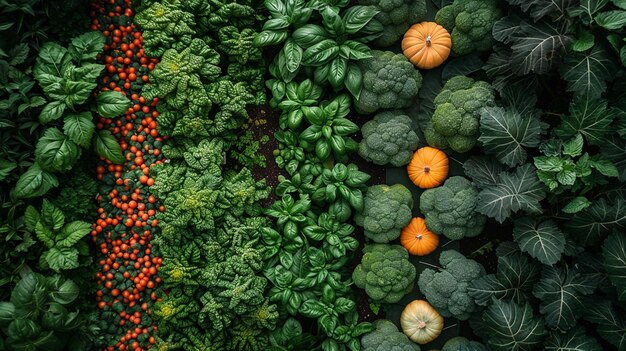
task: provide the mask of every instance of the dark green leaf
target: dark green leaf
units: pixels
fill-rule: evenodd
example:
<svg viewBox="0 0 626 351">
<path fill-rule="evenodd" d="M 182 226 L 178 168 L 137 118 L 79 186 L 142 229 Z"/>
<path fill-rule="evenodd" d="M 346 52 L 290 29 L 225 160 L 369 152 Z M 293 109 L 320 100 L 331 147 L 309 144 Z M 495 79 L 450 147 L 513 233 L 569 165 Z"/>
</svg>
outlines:
<svg viewBox="0 0 626 351">
<path fill-rule="evenodd" d="M 478 212 L 495 219 L 501 223 L 513 213 L 522 210 L 528 213 L 543 213 L 540 202 L 545 196 L 545 192 L 542 184 L 537 177 L 535 167 L 530 164 L 525 164 L 516 168 L 514 172 L 503 172 L 498 177 L 498 182 L 495 186 L 485 187 L 479 194 L 479 199 L 477 209 Z"/>
<path fill-rule="evenodd" d="M 334 40 L 330 39 L 326 39 L 310 47 L 304 51 L 302 59 L 303 64 L 313 66 L 320 66 L 328 64 L 332 60 L 336 57 L 339 51 L 339 48 Z"/>
<path fill-rule="evenodd" d="M 619 301 L 626 301 L 626 234 L 616 231 L 609 235 L 609 237 L 604 241 L 603 248 L 604 266 L 607 272 L 609 279 L 616 289 Z"/>
<path fill-rule="evenodd" d="M 11 172 L 13 170 L 17 167 L 17 163 L 7 161 L 0 159 L 0 181 L 3 181 Z"/>
<path fill-rule="evenodd" d="M 331 63 L 328 78 L 329 81 L 334 88 L 338 88 L 342 86 L 345 78 L 347 74 L 347 60 L 340 57 L 336 57 Z"/>
<path fill-rule="evenodd" d="M 97 111 L 100 115 L 104 117 L 111 118 L 119 116 L 125 113 L 131 105 L 131 101 L 125 96 L 122 93 L 114 91 L 105 91 L 98 94 L 96 99 L 97 105 Z"/>
<path fill-rule="evenodd" d="M 603 349 L 596 339 L 586 334 L 584 328 L 581 327 L 570 330 L 566 335 L 556 331 L 551 332 L 545 343 L 544 350 L 547 351 L 603 351 Z"/>
<path fill-rule="evenodd" d="M 586 198 L 587 197 L 582 196 L 578 196 L 571 200 L 567 205 L 562 208 L 562 211 L 565 213 L 572 214 L 577 213 L 583 210 L 588 207 L 593 203 Z"/>
<path fill-rule="evenodd" d="M 541 137 L 547 126 L 537 118 L 531 116 L 527 117 L 523 117 L 515 111 L 511 110 L 506 110 L 500 107 L 488 107 L 482 109 L 480 121 L 480 130 L 481 134 L 479 139 L 483 144 L 486 153 L 494 155 L 501 162 L 511 167 L 524 163 L 527 157 L 527 153 L 524 147 L 532 148 L 538 147 L 541 141 Z"/>
<path fill-rule="evenodd" d="M 89 62 L 95 62 L 96 55 L 102 51 L 105 43 L 105 36 L 99 31 L 89 31 L 81 35 L 72 39 L 68 49 L 68 51 L 73 58 L 75 62 L 80 63 L 84 61 Z"/>
<path fill-rule="evenodd" d="M 285 56 L 286 64 L 288 71 L 294 73 L 299 69 L 302 59 L 302 54 L 303 52 L 301 47 L 296 44 L 294 40 L 290 38 L 286 42 L 283 51 Z"/>
<path fill-rule="evenodd" d="M 70 170 L 80 155 L 80 150 L 78 146 L 60 131 L 55 128 L 48 128 L 44 133 L 37 143 L 35 151 L 36 160 L 42 169 L 53 172 L 64 171 Z"/>
<path fill-rule="evenodd" d="M 597 331 L 602 337 L 621 351 L 626 348 L 626 322 L 623 315 L 615 308 L 609 300 L 602 300 L 595 298 L 589 298 L 587 302 L 584 318 L 588 321 L 593 323 L 598 324 Z"/>
<path fill-rule="evenodd" d="M 564 80 L 568 81 L 568 90 L 582 95 L 587 95 L 590 97 L 596 98 L 606 91 L 606 82 L 612 79 L 617 68 L 609 52 L 599 45 L 596 45 L 589 53 L 574 53 L 566 56 L 564 63 L 561 67 L 561 74 Z"/>
<path fill-rule="evenodd" d="M 546 332 L 543 319 L 533 315 L 532 307 L 528 304 L 519 305 L 512 302 L 507 302 L 495 300 L 483 314 L 484 327 L 488 333 L 487 340 L 488 345 L 495 351 L 520 351 L 531 350 L 541 346 L 547 333 Z"/>
<path fill-rule="evenodd" d="M 60 229 L 63 225 L 65 221 L 65 217 L 62 211 L 55 206 L 46 199 L 44 199 L 42 204 L 41 219 L 46 226 L 50 227 L 54 230 Z"/>
<path fill-rule="evenodd" d="M 45 253 L 43 257 L 48 264 L 50 268 L 56 272 L 63 270 L 73 269 L 78 267 L 78 253 L 77 249 L 73 248 L 62 248 L 52 247 L 49 251 Z"/>
<path fill-rule="evenodd" d="M 38 164 L 35 163 L 20 177 L 15 187 L 15 194 L 17 198 L 25 198 L 41 196 L 42 195 L 52 188 L 58 186 L 58 180 L 54 175 L 41 169 Z"/>
<path fill-rule="evenodd" d="M 39 120 L 42 124 L 46 124 L 54 120 L 61 118 L 66 108 L 65 102 L 59 101 L 54 101 L 47 104 L 42 110 L 39 116 Z"/>
<path fill-rule="evenodd" d="M 361 93 L 363 76 L 361 71 L 357 64 L 352 63 L 348 63 L 348 69 L 346 77 L 344 81 L 345 86 L 355 99 L 359 98 Z"/>
<path fill-rule="evenodd" d="M 75 222 L 68 223 L 63 229 L 59 235 L 57 245 L 61 247 L 72 247 L 77 243 L 91 231 L 91 226 L 89 223 L 80 221 L 73 221 Z"/>
<path fill-rule="evenodd" d="M 125 161 L 121 151 L 121 148 L 116 139 L 112 136 L 110 132 L 106 130 L 101 130 L 94 134 L 94 149 L 100 156 L 104 157 L 110 161 L 115 164 L 121 164 Z"/>
<path fill-rule="evenodd" d="M 59 78 L 64 77 L 65 72 L 71 64 L 71 58 L 66 49 L 54 42 L 47 42 L 40 49 L 35 68 L 34 74 L 37 79 L 40 74 L 49 74 Z"/>
<path fill-rule="evenodd" d="M 320 26 L 312 24 L 308 24 L 294 31 L 292 37 L 296 44 L 303 48 L 309 48 L 329 38 L 328 33 Z"/>
<path fill-rule="evenodd" d="M 565 227 L 568 233 L 574 237 L 581 245 L 586 246 L 594 245 L 605 238 L 614 230 L 623 230 L 626 226 L 626 202 L 621 199 L 616 200 L 615 203 L 611 203 L 602 197 L 584 210 L 578 213 L 565 223 Z"/>
<path fill-rule="evenodd" d="M 373 6 L 352 6 L 345 11 L 343 15 L 343 23 L 347 34 L 353 34 L 359 32 L 374 16 L 380 12 Z"/>
<path fill-rule="evenodd" d="M 603 144 L 605 135 L 612 131 L 610 125 L 614 117 L 613 113 L 607 110 L 607 101 L 587 95 L 576 95 L 570 105 L 569 115 L 562 115 L 561 119 L 561 123 L 555 130 L 556 134 L 563 139 L 568 139 L 574 137 L 579 133 L 583 135 L 590 144 Z"/>
<path fill-rule="evenodd" d="M 516 74 L 528 74 L 532 72 L 539 74 L 546 73 L 552 69 L 554 62 L 559 62 L 558 58 L 565 53 L 568 46 L 572 39 L 567 32 L 567 28 L 563 28 L 554 26 L 545 22 L 541 22 L 533 24 L 524 24 L 520 26 L 518 31 L 513 35 L 511 40 L 512 44 L 511 67 Z"/>
<path fill-rule="evenodd" d="M 497 185 L 499 174 L 505 171 L 506 167 L 492 158 L 479 156 L 471 156 L 463 165 L 463 169 L 466 175 L 470 177 L 474 183 L 480 188 Z"/>
<path fill-rule="evenodd" d="M 448 61 L 444 67 L 440 78 L 444 81 L 446 81 L 453 77 L 458 76 L 469 75 L 482 69 L 484 63 L 478 55 L 467 55 L 458 57 Z"/>
<path fill-rule="evenodd" d="M 600 145 L 602 155 L 612 162 L 616 167 L 619 173 L 617 178 L 622 182 L 626 181 L 626 157 L 623 156 L 626 155 L 626 139 L 621 138 L 617 136 L 613 136 L 605 139 Z"/>
<path fill-rule="evenodd" d="M 594 46 L 595 42 L 595 36 L 590 32 L 585 30 L 581 30 L 576 39 L 572 42 L 572 50 L 576 52 L 582 52 L 586 51 L 590 49 Z"/>
<path fill-rule="evenodd" d="M 83 112 L 79 114 L 68 115 L 64 119 L 64 132 L 70 140 L 83 147 L 88 148 L 96 125 L 92 121 L 93 117 L 90 112 Z"/>
<path fill-rule="evenodd" d="M 565 237 L 553 220 L 548 220 L 540 222 L 531 217 L 524 217 L 515 220 L 515 225 L 513 231 L 513 236 L 515 240 L 519 245 L 521 250 L 527 253 L 532 257 L 537 259 L 544 264 L 548 265 L 552 265 L 559 261 L 565 249 Z"/>
<path fill-rule="evenodd" d="M 580 16 L 585 24 L 589 24 L 593 21 L 594 15 L 604 7 L 608 2 L 608 0 L 580 0 L 580 5 L 572 8 L 569 11 L 570 16 L 576 17 Z"/>
<path fill-rule="evenodd" d="M 597 282 L 589 277 L 581 275 L 577 272 L 566 267 L 562 269 L 553 267 L 544 266 L 541 279 L 533 290 L 533 294 L 541 300 L 540 311 L 545 317 L 547 325 L 555 330 L 566 331 L 575 326 L 578 318 L 581 317 L 585 309 L 584 296 L 593 293 L 597 286 Z"/>
<path fill-rule="evenodd" d="M 603 27 L 608 30 L 618 30 L 626 26 L 626 11 L 614 10 L 616 11 L 607 11 L 597 14 L 595 19 L 597 24 Z"/>
</svg>

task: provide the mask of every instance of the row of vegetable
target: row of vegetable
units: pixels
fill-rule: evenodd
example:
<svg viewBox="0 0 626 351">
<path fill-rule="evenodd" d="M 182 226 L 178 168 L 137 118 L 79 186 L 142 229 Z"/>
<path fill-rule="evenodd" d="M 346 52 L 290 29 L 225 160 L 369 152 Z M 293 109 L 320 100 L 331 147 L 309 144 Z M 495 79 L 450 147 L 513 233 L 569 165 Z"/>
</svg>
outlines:
<svg viewBox="0 0 626 351">
<path fill-rule="evenodd" d="M 2 256 L 0 302 L 0 350 L 339 350 L 529 350 L 542 349 L 626 350 L 626 239 L 625 174 L 626 166 L 625 45 L 626 5 L 620 0 L 525 1 L 511 0 L 374 1 L 316 0 L 216 1 L 186 0 L 105 0 L 88 4 L 77 0 L 60 7 L 36 1 L 23 6 L 17 1 L 1 9 L 0 30 L 17 33 L 0 39 L 0 160 Z M 264 125 L 276 125 L 273 159 L 263 157 Z M 386 184 L 373 184 L 368 163 L 387 168 Z M 56 21 L 73 18 L 86 25 L 61 31 Z"/>
</svg>

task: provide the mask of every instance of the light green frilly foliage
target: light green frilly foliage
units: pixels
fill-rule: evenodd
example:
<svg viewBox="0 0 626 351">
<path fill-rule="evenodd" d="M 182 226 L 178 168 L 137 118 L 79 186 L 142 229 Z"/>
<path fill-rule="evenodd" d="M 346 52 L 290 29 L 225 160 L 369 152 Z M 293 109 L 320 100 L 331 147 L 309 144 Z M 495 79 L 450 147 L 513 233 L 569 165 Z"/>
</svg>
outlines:
<svg viewBox="0 0 626 351">
<path fill-rule="evenodd" d="M 362 126 L 361 131 L 363 138 L 359 145 L 359 155 L 368 161 L 378 165 L 390 164 L 396 167 L 399 167 L 407 164 L 418 145 L 419 139 L 417 135 L 412 128 L 412 122 L 410 118 L 401 111 L 395 110 L 393 111 L 385 111 L 376 115 L 373 120 L 367 122 Z"/>
<path fill-rule="evenodd" d="M 497 0 L 455 0 L 453 3 L 442 8 L 436 14 L 435 21 L 450 32 L 452 40 L 452 50 L 453 54 L 458 56 L 465 55 L 475 52 L 481 52 L 490 50 L 495 42 L 492 36 L 492 29 L 496 21 L 502 17 L 502 13 L 498 6 L 499 4 Z"/>
<path fill-rule="evenodd" d="M 363 250 L 364 254 L 360 263 L 353 272 L 352 277 L 356 286 L 365 290 L 368 296 L 373 300 L 386 303 L 396 303 L 412 290 L 416 274 L 416 270 L 412 263 L 408 260 L 409 256 L 408 251 L 400 245 L 374 244 L 372 245 L 366 245 Z"/>
<path fill-rule="evenodd" d="M 362 213 L 356 214 L 354 218 L 356 223 L 364 228 L 364 233 L 366 237 L 378 243 L 385 243 L 397 239 L 400 235 L 402 229 L 411 220 L 412 216 L 413 197 L 410 191 L 404 185 L 396 184 L 391 186 L 385 185 L 377 185 L 369 187 L 364 202 L 364 209 Z"/>
<path fill-rule="evenodd" d="M 454 250 L 448 250 L 442 252 L 439 258 L 439 262 L 442 269 L 437 271 L 429 268 L 425 269 L 420 275 L 418 281 L 419 288 L 431 305 L 444 317 L 453 317 L 462 320 L 467 320 L 470 316 L 477 308 L 474 300 L 468 293 L 468 284 L 472 281 L 486 275 L 484 268 L 474 260 L 468 259 L 458 252 Z"/>
<path fill-rule="evenodd" d="M 459 240 L 465 237 L 474 237 L 478 235 L 483 231 L 486 220 L 486 216 L 475 211 L 477 204 L 479 191 L 474 187 L 470 181 L 463 177 L 459 176 L 455 176 L 447 179 L 443 185 L 439 187 L 425 190 L 420 197 L 420 209 L 425 217 L 426 225 L 428 229 L 438 234 L 443 235 L 452 240 Z"/>
<path fill-rule="evenodd" d="M 383 34 L 372 42 L 373 46 L 386 47 L 392 45 L 401 38 L 411 25 L 421 22 L 425 17 L 427 13 L 426 0 L 359 0 L 358 3 L 362 5 L 371 5 L 380 11 L 374 18 L 380 22 L 384 28 Z"/>
<path fill-rule="evenodd" d="M 469 151 L 476 145 L 479 134 L 481 108 L 495 106 L 493 88 L 487 82 L 475 81 L 471 78 L 463 76 L 456 76 L 447 81 L 442 90 L 434 100 L 436 107 L 430 123 L 426 128 L 424 132 L 427 143 L 433 147 L 441 149 L 449 148 L 457 152 L 462 153 Z"/>
<path fill-rule="evenodd" d="M 359 65 L 363 73 L 363 85 L 361 93 L 358 99 L 355 99 L 354 104 L 357 112 L 364 114 L 371 114 L 380 109 L 400 109 L 408 107 L 414 103 L 414 99 L 417 95 L 422 83 L 422 77 L 418 70 L 408 60 L 403 54 L 398 54 L 388 51 L 381 51 L 373 50 L 371 58 L 359 61 Z"/>
<path fill-rule="evenodd" d="M 379 320 L 374 323 L 376 328 L 375 330 L 365 335 L 361 339 L 361 351 L 420 351 L 420 347 L 408 339 L 406 335 L 399 331 L 395 324 L 388 320 Z"/>
</svg>

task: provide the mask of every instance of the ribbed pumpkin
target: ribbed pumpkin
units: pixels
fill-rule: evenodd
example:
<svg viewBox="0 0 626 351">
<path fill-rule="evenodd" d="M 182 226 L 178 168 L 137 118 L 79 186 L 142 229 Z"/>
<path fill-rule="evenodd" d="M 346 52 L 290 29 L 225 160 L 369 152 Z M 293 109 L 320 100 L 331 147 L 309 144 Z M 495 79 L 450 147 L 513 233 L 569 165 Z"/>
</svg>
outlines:
<svg viewBox="0 0 626 351">
<path fill-rule="evenodd" d="M 425 300 L 414 300 L 406 306 L 401 315 L 400 322 L 404 334 L 408 336 L 411 341 L 420 344 L 425 344 L 434 340 L 440 335 L 443 329 L 444 321 L 442 316 Z"/>
<path fill-rule="evenodd" d="M 428 230 L 425 224 L 425 220 L 420 217 L 416 217 L 411 220 L 407 226 L 403 228 L 400 238 L 400 242 L 403 247 L 408 250 L 410 254 L 420 256 L 431 254 L 437 247 L 439 242 L 439 236 L 436 234 Z"/>
<path fill-rule="evenodd" d="M 423 189 L 433 188 L 441 185 L 448 175 L 449 162 L 448 158 L 444 152 L 438 149 L 427 146 L 419 149 L 414 153 L 407 167 L 407 170 L 409 177 L 414 184 Z"/>
<path fill-rule="evenodd" d="M 451 37 L 447 30 L 443 27 L 434 22 L 423 22 L 413 25 L 405 34 L 401 44 L 404 55 L 417 67 L 423 69 L 431 69 L 436 67 L 443 63 L 449 56 L 451 48 Z"/>
</svg>

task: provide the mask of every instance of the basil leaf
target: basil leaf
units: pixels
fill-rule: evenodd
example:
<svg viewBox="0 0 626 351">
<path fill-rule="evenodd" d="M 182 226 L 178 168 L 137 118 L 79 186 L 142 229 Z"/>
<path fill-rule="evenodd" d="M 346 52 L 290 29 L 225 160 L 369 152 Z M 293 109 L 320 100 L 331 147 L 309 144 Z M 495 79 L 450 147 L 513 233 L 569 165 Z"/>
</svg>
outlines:
<svg viewBox="0 0 626 351">
<path fill-rule="evenodd" d="M 54 172 L 70 170 L 80 155 L 80 150 L 77 144 L 72 141 L 60 131 L 55 128 L 48 128 L 44 133 L 37 143 L 35 150 L 35 154 L 36 160 L 43 170 Z"/>
<path fill-rule="evenodd" d="M 308 48 L 323 41 L 329 37 L 328 33 L 319 25 L 308 24 L 294 31 L 292 35 L 293 40 L 302 48 Z"/>
<path fill-rule="evenodd" d="M 347 74 L 347 60 L 341 57 L 337 57 L 331 62 L 328 79 L 331 84 L 334 88 L 340 88 L 343 84 L 343 82 Z"/>
<path fill-rule="evenodd" d="M 82 113 L 65 117 L 64 122 L 64 132 L 70 140 L 83 147 L 88 148 L 95 128 L 95 125 L 92 120 L 93 117 L 90 112 L 82 112 Z"/>
<path fill-rule="evenodd" d="M 97 105 L 97 110 L 100 115 L 107 118 L 112 118 L 124 114 L 131 105 L 131 101 L 125 96 L 121 93 L 116 91 L 106 91 L 98 94 L 96 99 Z"/>
<path fill-rule="evenodd" d="M 35 163 L 20 177 L 16 184 L 14 192 L 17 198 L 24 198 L 35 197 L 43 195 L 49 190 L 59 184 L 56 176 L 41 169 L 38 164 Z"/>
<path fill-rule="evenodd" d="M 39 120 L 41 124 L 46 124 L 54 120 L 61 118 L 67 106 L 61 101 L 54 101 L 47 104 L 42 110 L 39 116 Z"/>
<path fill-rule="evenodd" d="M 286 42 L 283 50 L 285 57 L 287 70 L 292 73 L 296 72 L 299 68 L 302 60 L 302 56 L 303 52 L 302 48 L 296 44 L 294 40 L 290 38 Z"/>
<path fill-rule="evenodd" d="M 373 6 L 354 6 L 346 10 L 343 16 L 343 22 L 345 27 L 346 33 L 351 34 L 357 33 L 360 30 L 377 14 L 380 12 Z"/>
<path fill-rule="evenodd" d="M 122 164 L 125 160 L 122 154 L 120 146 L 115 138 L 111 134 L 108 130 L 101 130 L 94 134 L 93 142 L 95 151 L 101 156 L 106 158 L 115 164 Z"/>
</svg>

